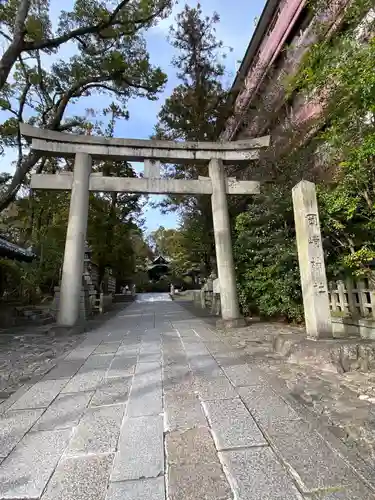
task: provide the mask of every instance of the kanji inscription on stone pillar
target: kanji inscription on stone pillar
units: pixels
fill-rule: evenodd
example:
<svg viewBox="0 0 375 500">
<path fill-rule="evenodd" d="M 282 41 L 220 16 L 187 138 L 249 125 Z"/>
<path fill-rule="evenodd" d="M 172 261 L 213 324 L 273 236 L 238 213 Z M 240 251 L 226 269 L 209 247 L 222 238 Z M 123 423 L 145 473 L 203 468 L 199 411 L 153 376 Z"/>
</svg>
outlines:
<svg viewBox="0 0 375 500">
<path fill-rule="evenodd" d="M 306 328 L 308 337 L 316 339 L 332 337 L 331 315 L 330 310 L 326 275 L 316 195 L 314 182 L 302 181 L 293 188 L 293 200 L 297 245 L 303 298 Z"/>
</svg>

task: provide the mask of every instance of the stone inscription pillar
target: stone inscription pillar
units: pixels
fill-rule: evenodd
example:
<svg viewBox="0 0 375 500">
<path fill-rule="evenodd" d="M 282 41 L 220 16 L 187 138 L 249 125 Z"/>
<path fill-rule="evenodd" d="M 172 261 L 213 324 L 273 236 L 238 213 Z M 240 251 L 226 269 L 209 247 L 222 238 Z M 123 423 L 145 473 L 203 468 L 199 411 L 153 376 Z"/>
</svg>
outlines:
<svg viewBox="0 0 375 500">
<path fill-rule="evenodd" d="M 221 160 L 212 159 L 209 164 L 209 174 L 212 184 L 212 204 L 213 222 L 215 242 L 217 267 L 220 286 L 221 314 L 225 325 L 229 327 L 234 327 L 243 325 L 244 321 L 240 314 L 236 286 L 236 281 L 232 249 L 231 234 L 226 191 L 226 178 L 223 164 Z"/>
<path fill-rule="evenodd" d="M 89 201 L 89 183 L 92 161 L 91 157 L 87 154 L 81 153 L 77 153 L 75 159 L 69 216 L 64 256 L 61 285 L 60 301 L 57 322 L 61 326 L 73 326 L 79 321 L 80 303 L 84 257 Z"/>
<path fill-rule="evenodd" d="M 300 181 L 292 190 L 298 255 L 302 289 L 307 337 L 314 339 L 332 337 L 332 328 L 326 275 L 316 195 L 315 184 L 307 181 Z"/>
</svg>

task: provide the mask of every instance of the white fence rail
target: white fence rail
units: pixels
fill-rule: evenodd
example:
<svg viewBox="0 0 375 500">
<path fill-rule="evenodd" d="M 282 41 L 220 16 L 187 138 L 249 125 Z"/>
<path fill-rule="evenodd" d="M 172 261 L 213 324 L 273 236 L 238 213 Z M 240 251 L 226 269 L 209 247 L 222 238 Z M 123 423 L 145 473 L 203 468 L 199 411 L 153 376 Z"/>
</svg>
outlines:
<svg viewBox="0 0 375 500">
<path fill-rule="evenodd" d="M 363 280 L 354 280 L 338 281 L 329 283 L 329 297 L 331 310 L 334 316 L 336 315 L 358 317 L 371 319 L 375 319 L 375 286 L 372 280 L 367 278 Z"/>
</svg>

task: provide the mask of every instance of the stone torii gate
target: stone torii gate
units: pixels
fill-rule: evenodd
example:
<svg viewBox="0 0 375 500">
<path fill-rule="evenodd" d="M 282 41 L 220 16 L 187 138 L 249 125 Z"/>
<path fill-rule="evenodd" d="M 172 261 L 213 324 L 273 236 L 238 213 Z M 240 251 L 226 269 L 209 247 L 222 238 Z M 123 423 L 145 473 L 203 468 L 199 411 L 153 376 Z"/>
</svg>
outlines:
<svg viewBox="0 0 375 500">
<path fill-rule="evenodd" d="M 211 194 L 217 266 L 221 293 L 221 305 L 222 319 L 227 326 L 240 325 L 243 321 L 240 315 L 236 287 L 227 199 L 227 195 L 251 195 L 259 193 L 259 183 L 254 181 L 238 181 L 234 178 L 226 178 L 224 164 L 245 163 L 258 158 L 260 149 L 269 146 L 270 140 L 269 136 L 245 141 L 217 143 L 207 142 L 181 142 L 150 140 L 121 139 L 69 134 L 36 128 L 26 124 L 20 124 L 21 135 L 32 139 L 31 148 L 44 156 L 75 157 L 74 171 L 57 174 L 32 174 L 31 179 L 31 189 L 62 190 L 72 191 L 62 274 L 60 301 L 57 321 L 60 326 L 73 326 L 78 322 L 84 249 L 87 225 L 89 198 L 89 191 L 104 192 L 120 192 L 158 194 Z M 91 171 L 93 159 L 109 159 L 145 162 L 144 178 L 107 177 Z M 196 180 L 166 179 L 160 177 L 160 162 L 184 164 L 189 162 L 209 164 L 209 177 L 200 177 Z"/>
</svg>

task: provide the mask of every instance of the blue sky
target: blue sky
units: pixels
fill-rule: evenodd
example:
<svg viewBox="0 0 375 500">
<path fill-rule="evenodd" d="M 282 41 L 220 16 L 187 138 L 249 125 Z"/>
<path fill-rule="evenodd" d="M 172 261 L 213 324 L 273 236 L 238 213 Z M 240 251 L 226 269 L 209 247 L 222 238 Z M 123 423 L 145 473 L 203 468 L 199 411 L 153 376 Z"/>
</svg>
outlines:
<svg viewBox="0 0 375 500">
<path fill-rule="evenodd" d="M 174 53 L 167 40 L 169 28 L 174 22 L 175 16 L 183 7 L 186 3 L 191 6 L 196 6 L 198 0 L 180 0 L 169 18 L 162 21 L 148 32 L 146 36 L 151 62 L 162 67 L 163 71 L 168 75 L 168 82 L 164 91 L 156 102 L 138 98 L 130 101 L 129 106 L 130 117 L 128 121 L 120 121 L 116 128 L 116 137 L 149 139 L 157 120 L 157 115 L 166 97 L 170 95 L 174 87 L 178 84 L 175 74 L 175 69 L 170 65 Z M 233 49 L 226 59 L 227 77 L 228 84 L 232 82 L 238 67 L 238 61 L 242 60 L 248 44 L 255 27 L 255 19 L 260 16 L 266 0 L 201 0 L 201 4 L 204 14 L 211 15 L 215 11 L 219 14 L 221 20 L 217 27 L 217 37 L 223 41 L 224 45 Z M 176 226 L 178 222 L 174 214 L 163 215 L 148 204 L 145 212 L 147 232 L 153 231 L 161 225 L 168 228 Z M 11 172 L 13 168 L 11 163 L 14 158 L 14 154 L 8 154 L 2 161 L 1 171 L 7 171 Z M 69 45 L 59 52 L 59 58 L 64 58 L 64 54 L 69 57 L 72 53 Z M 52 0 L 51 5 L 51 13 L 53 17 L 59 15 L 55 8 L 62 4 Z M 64 0 L 64 9 L 68 10 L 74 0 Z M 84 107 L 91 106 L 86 101 Z M 136 165 L 137 170 L 144 167 Z M 157 197 L 151 197 L 155 201 Z"/>
</svg>

